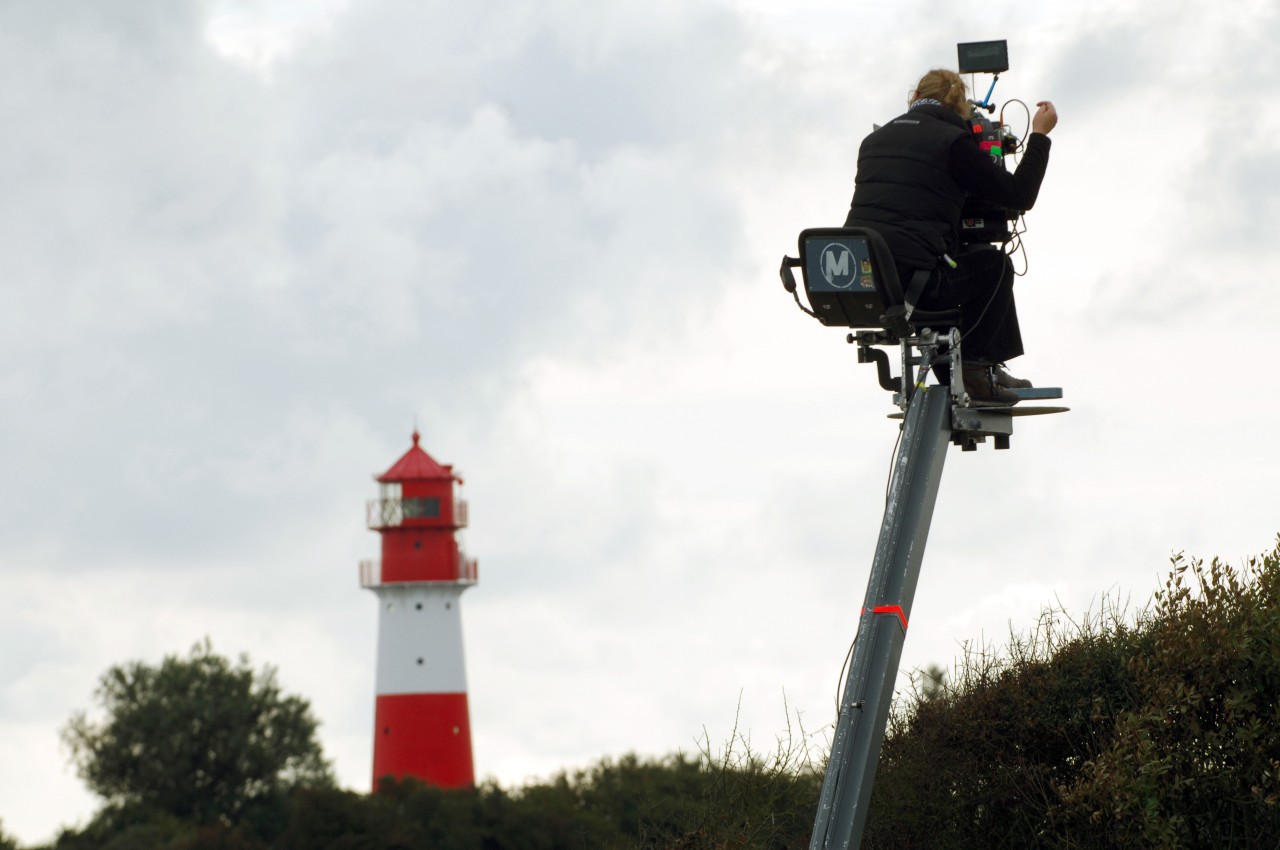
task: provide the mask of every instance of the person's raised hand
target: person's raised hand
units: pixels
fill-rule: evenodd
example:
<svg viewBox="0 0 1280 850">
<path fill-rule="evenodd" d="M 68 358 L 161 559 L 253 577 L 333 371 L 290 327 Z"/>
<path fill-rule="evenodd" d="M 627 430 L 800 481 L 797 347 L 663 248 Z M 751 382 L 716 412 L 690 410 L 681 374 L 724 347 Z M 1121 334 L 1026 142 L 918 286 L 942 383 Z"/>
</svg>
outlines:
<svg viewBox="0 0 1280 850">
<path fill-rule="evenodd" d="M 1032 119 L 1032 132 L 1048 135 L 1057 124 L 1058 116 L 1054 105 L 1049 100 L 1037 102 L 1038 109 Z"/>
</svg>

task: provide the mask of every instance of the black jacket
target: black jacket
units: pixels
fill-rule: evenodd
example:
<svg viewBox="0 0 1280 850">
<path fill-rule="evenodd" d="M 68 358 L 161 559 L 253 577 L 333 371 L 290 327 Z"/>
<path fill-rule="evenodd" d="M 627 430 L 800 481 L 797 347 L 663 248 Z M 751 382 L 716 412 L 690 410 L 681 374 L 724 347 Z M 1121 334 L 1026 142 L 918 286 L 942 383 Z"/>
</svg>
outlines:
<svg viewBox="0 0 1280 850">
<path fill-rule="evenodd" d="M 860 147 L 855 189 L 846 225 L 871 227 L 882 233 L 901 269 L 933 268 L 942 254 L 958 252 L 961 211 L 968 194 L 1023 212 L 1033 206 L 1047 167 L 1050 139 L 1041 133 L 1030 134 L 1017 169 L 1011 174 L 979 147 L 962 116 L 937 103 L 922 103 L 867 136 Z"/>
</svg>

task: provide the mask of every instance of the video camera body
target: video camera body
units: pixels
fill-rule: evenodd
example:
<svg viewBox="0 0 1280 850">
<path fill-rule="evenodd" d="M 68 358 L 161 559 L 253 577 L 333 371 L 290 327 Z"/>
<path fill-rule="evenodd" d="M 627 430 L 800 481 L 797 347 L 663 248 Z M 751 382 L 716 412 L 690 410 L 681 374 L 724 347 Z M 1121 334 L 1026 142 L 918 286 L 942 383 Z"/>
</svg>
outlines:
<svg viewBox="0 0 1280 850">
<path fill-rule="evenodd" d="M 995 107 L 990 100 L 998 75 L 1009 68 L 1007 40 L 964 43 L 957 44 L 960 74 L 991 73 L 995 76 L 983 101 L 973 100 L 974 109 L 970 118 L 970 129 L 982 149 L 987 152 L 1003 167 L 1007 169 L 1005 155 L 1017 152 L 1019 140 L 1007 127 L 978 111 L 984 109 L 993 114 Z M 962 208 L 960 238 L 962 243 L 1008 243 L 1013 237 L 1012 226 L 1024 211 L 1010 209 L 980 199 L 969 197 Z"/>
</svg>

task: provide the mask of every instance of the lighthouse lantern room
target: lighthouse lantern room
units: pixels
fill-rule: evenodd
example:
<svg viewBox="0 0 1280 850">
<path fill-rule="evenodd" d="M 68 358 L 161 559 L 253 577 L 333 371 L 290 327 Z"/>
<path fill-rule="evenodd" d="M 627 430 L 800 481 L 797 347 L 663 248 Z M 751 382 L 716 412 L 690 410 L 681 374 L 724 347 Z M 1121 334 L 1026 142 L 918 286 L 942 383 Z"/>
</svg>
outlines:
<svg viewBox="0 0 1280 850">
<path fill-rule="evenodd" d="M 454 788 L 474 786 L 474 778 L 460 606 L 461 593 L 477 581 L 477 563 L 461 549 L 457 533 L 468 524 L 466 503 L 454 490 L 464 482 L 451 466 L 438 464 L 419 444 L 419 433 L 413 432 L 411 449 L 378 478 L 379 498 L 367 504 L 367 525 L 381 535 L 381 560 L 360 562 L 360 585 L 376 593 L 379 605 L 373 776 L 374 789 L 382 777 L 413 777 L 439 787 Z"/>
</svg>

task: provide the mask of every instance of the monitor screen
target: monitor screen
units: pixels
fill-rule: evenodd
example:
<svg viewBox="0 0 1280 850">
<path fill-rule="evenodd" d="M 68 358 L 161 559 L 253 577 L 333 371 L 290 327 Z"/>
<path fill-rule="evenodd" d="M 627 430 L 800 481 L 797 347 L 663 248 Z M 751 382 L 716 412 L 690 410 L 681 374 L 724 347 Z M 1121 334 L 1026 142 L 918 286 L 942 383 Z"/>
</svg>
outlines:
<svg viewBox="0 0 1280 850">
<path fill-rule="evenodd" d="M 961 43 L 957 45 L 959 65 L 958 73 L 999 73 L 1009 69 L 1007 40 L 981 42 Z"/>
</svg>

